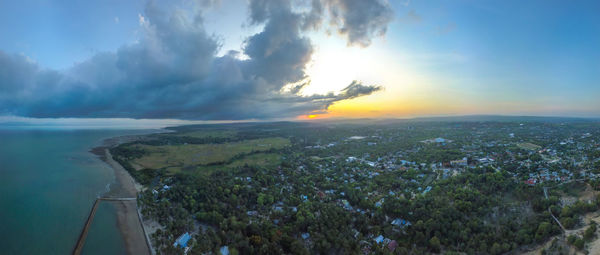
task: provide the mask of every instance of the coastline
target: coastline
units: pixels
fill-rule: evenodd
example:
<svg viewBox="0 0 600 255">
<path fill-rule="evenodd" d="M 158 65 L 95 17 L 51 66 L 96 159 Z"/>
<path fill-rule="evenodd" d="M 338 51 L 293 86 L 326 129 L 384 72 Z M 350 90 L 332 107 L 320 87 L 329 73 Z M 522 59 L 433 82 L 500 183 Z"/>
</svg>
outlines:
<svg viewBox="0 0 600 255">
<path fill-rule="evenodd" d="M 127 254 L 154 254 L 153 248 L 144 226 L 145 225 L 137 207 L 137 201 L 111 201 L 115 206 L 116 210 L 118 227 L 124 239 L 125 247 Z M 144 139 L 144 135 L 133 135 L 129 136 L 124 136 L 109 138 L 104 140 L 102 145 L 91 149 L 90 152 L 96 155 L 114 171 L 115 179 L 109 186 L 109 190 L 102 196 L 106 197 L 137 197 L 137 193 L 143 190 L 143 186 L 135 181 L 131 175 L 117 162 L 112 158 L 109 149 L 122 143 Z"/>
</svg>

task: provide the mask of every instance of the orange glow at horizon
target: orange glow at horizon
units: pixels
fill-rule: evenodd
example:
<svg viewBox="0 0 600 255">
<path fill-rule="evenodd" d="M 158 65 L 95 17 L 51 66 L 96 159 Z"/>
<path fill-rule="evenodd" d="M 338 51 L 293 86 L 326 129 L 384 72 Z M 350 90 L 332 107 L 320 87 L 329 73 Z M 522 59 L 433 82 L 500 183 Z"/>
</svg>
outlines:
<svg viewBox="0 0 600 255">
<path fill-rule="evenodd" d="M 332 105 L 324 112 L 318 114 L 310 113 L 298 116 L 297 119 L 304 120 L 313 120 L 333 118 L 408 118 L 440 114 L 459 114 L 464 113 L 477 112 L 477 109 L 472 109 L 466 105 L 459 105 L 455 102 L 449 106 L 447 101 L 439 100 L 427 100 L 427 98 L 411 98 L 408 96 L 399 96 L 389 95 L 383 94 L 376 94 L 359 98 L 337 102 Z"/>
</svg>

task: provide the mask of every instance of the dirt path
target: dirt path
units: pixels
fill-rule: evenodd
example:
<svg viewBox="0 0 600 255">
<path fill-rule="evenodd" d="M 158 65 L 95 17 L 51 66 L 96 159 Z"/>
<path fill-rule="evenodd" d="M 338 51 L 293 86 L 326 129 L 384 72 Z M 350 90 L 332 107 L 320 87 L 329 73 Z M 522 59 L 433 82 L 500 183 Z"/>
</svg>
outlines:
<svg viewBox="0 0 600 255">
<path fill-rule="evenodd" d="M 552 213 L 549 208 L 548 210 L 552 217 L 561 228 L 563 232 L 561 235 L 556 236 L 545 243 L 539 246 L 532 251 L 527 252 L 522 254 L 533 255 L 538 255 L 542 253 L 542 251 L 551 247 L 552 243 L 555 239 L 559 239 L 560 242 L 565 242 L 567 237 L 571 235 L 576 235 L 582 238 L 584 232 L 589 226 L 592 220 L 600 223 L 600 212 L 594 212 L 583 215 L 583 219 L 584 225 L 576 229 L 568 230 L 564 228 L 560 222 Z M 588 201 L 594 199 L 599 192 L 593 190 L 588 184 L 584 192 L 578 196 L 576 200 Z M 596 238 L 596 239 L 586 245 L 587 251 L 591 254 L 596 255 L 600 255 L 600 238 Z M 583 252 L 575 250 L 574 248 L 569 246 L 569 254 L 584 254 Z M 544 187 L 544 195 L 547 200 L 548 198 L 548 187 Z"/>
</svg>

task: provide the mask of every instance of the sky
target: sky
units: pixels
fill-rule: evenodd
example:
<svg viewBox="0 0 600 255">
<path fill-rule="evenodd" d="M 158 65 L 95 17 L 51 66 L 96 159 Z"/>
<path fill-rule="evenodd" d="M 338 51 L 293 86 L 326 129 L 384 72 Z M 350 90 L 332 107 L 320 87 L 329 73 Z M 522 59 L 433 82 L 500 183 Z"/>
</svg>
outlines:
<svg viewBox="0 0 600 255">
<path fill-rule="evenodd" d="M 81 1 L 21 0 L 0 2 L 0 122 L 28 119 L 159 119 L 200 121 L 332 118 L 400 118 L 483 114 L 600 117 L 600 14 L 600 1 L 488 1 L 466 0 L 449 1 L 385 0 L 187 0 L 169 1 L 123 0 Z"/>
</svg>

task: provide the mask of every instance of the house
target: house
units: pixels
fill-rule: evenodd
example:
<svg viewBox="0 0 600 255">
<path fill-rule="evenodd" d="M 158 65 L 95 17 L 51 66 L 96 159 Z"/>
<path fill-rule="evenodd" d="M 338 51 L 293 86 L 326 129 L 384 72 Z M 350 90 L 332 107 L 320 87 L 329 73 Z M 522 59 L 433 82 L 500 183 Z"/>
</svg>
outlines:
<svg viewBox="0 0 600 255">
<path fill-rule="evenodd" d="M 375 207 L 380 208 L 383 204 L 385 200 L 386 199 L 382 198 L 377 202 L 375 203 Z"/>
<path fill-rule="evenodd" d="M 319 192 L 318 190 L 317 195 L 320 199 L 324 199 L 326 196 L 326 194 L 324 192 L 320 191 Z"/>
<path fill-rule="evenodd" d="M 467 158 L 465 157 L 461 160 L 454 160 L 450 162 L 451 165 L 455 167 L 467 166 L 468 164 Z"/>
<path fill-rule="evenodd" d="M 350 210 L 354 209 L 352 207 L 347 200 L 346 201 L 345 199 L 341 201 L 343 205 L 343 206 L 346 210 Z"/>
<path fill-rule="evenodd" d="M 428 139 L 420 142 L 427 143 L 427 144 L 434 143 L 443 144 L 447 142 L 451 142 L 451 140 L 443 139 L 445 138 L 441 138 L 437 137 L 439 138 Z"/>
<path fill-rule="evenodd" d="M 424 194 L 428 193 L 432 188 L 431 186 L 427 186 L 423 193 Z"/>
<path fill-rule="evenodd" d="M 385 238 L 381 235 L 380 235 L 373 240 L 378 244 L 382 243 Z"/>
<path fill-rule="evenodd" d="M 485 164 L 489 163 L 493 163 L 494 161 L 494 159 L 486 157 L 479 159 L 480 163 Z"/>
<path fill-rule="evenodd" d="M 409 226 L 412 224 L 408 221 L 400 218 L 397 218 L 393 220 L 391 224 L 395 226 L 402 227 Z"/>
<path fill-rule="evenodd" d="M 393 240 L 389 242 L 387 246 L 388 249 L 392 252 L 398 247 L 398 243 L 394 240 Z"/>
<path fill-rule="evenodd" d="M 306 240 L 307 239 L 311 236 L 310 235 L 309 233 L 302 233 L 301 235 L 302 239 Z"/>
<path fill-rule="evenodd" d="M 531 185 L 535 185 L 537 181 L 536 179 L 529 179 L 525 181 L 526 184 Z"/>
<path fill-rule="evenodd" d="M 187 242 L 191 239 L 191 235 L 187 232 L 177 238 L 173 245 L 174 247 L 178 247 L 178 246 L 182 248 L 186 248 L 187 246 Z"/>
<path fill-rule="evenodd" d="M 229 251 L 228 246 L 222 246 L 219 251 L 221 255 L 229 255 Z"/>
</svg>

